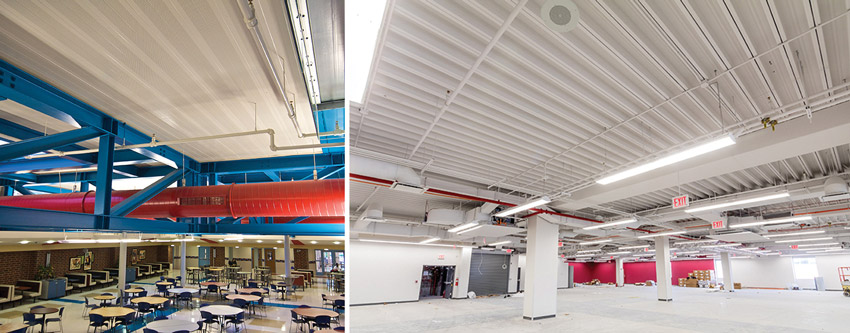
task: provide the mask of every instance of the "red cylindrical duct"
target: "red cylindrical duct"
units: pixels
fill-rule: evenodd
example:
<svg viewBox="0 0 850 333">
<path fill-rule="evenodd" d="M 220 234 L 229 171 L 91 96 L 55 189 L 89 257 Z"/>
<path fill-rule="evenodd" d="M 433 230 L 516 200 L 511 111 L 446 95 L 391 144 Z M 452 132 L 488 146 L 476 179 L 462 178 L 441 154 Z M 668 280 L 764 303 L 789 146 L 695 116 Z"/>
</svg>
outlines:
<svg viewBox="0 0 850 333">
<path fill-rule="evenodd" d="M 331 179 L 329 180 L 316 180 L 209 186 L 168 188 L 146 202 L 129 214 L 130 217 L 147 218 L 182 217 L 268 217 L 291 216 L 344 216 L 344 179 Z M 95 201 L 95 192 L 75 192 L 73 193 L 0 197 L 0 206 L 9 206 L 93 214 Z M 113 206 L 139 191 L 113 191 L 111 201 Z"/>
</svg>

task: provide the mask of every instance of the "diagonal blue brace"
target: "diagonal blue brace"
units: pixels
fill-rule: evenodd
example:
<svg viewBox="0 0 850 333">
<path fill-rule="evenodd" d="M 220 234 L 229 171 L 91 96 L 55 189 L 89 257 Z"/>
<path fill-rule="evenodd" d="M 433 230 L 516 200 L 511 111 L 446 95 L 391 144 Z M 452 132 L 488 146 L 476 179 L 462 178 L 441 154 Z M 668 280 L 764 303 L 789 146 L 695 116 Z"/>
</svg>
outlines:
<svg viewBox="0 0 850 333">
<path fill-rule="evenodd" d="M 279 174 L 274 171 L 264 171 L 264 174 L 272 180 L 270 181 L 276 182 L 280 182 L 281 180 Z"/>
<path fill-rule="evenodd" d="M 227 217 L 219 220 L 217 223 L 231 224 L 240 223 L 243 218 L 244 217 Z"/>
<path fill-rule="evenodd" d="M 309 217 L 305 216 L 301 216 L 303 217 L 297 217 L 290 220 L 285 223 L 298 223 L 307 219 Z"/>
<path fill-rule="evenodd" d="M 31 195 L 33 194 L 30 190 L 26 188 L 21 184 L 15 184 L 17 185 L 12 185 L 12 188 L 17 191 L 23 195 Z"/>
<path fill-rule="evenodd" d="M 24 140 L 3 145 L 0 151 L 0 161 L 4 161 L 22 157 L 47 150 L 90 139 L 97 137 L 101 134 L 99 130 L 91 127 L 84 127 L 78 129 L 41 137 Z"/>
<path fill-rule="evenodd" d="M 187 171 L 184 167 L 173 171 L 147 187 L 124 200 L 112 207 L 112 216 L 125 216 L 155 196 L 170 185 L 181 178 Z"/>
</svg>

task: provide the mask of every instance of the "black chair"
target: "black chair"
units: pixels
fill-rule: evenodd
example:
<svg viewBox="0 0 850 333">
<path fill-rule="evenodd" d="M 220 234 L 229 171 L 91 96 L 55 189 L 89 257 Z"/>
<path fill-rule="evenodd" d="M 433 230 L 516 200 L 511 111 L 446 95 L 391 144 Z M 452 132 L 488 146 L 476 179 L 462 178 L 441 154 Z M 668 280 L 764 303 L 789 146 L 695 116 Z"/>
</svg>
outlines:
<svg viewBox="0 0 850 333">
<path fill-rule="evenodd" d="M 109 324 L 106 321 L 103 316 L 96 314 L 90 314 L 89 317 L 89 327 L 94 327 L 94 332 L 96 333 L 98 328 L 104 327 L 108 327 Z M 88 328 L 87 331 L 88 333 Z"/>
<path fill-rule="evenodd" d="M 109 300 L 102 300 L 101 302 L 101 306 L 111 305 L 111 301 Z M 102 293 L 101 296 L 114 296 L 110 293 Z"/>
<path fill-rule="evenodd" d="M 84 318 L 87 317 L 88 313 L 90 310 L 99 308 L 100 306 L 96 304 L 90 304 L 89 301 L 88 297 L 84 297 L 85 301 L 85 306 L 83 310 L 83 316 Z"/>
<path fill-rule="evenodd" d="M 335 331 L 344 332 L 345 330 L 346 329 L 342 326 L 339 326 L 333 329 Z"/>
<path fill-rule="evenodd" d="M 177 298 L 177 303 L 179 307 L 180 302 L 186 302 L 187 306 L 191 308 L 192 297 L 192 293 L 190 292 L 183 292 L 179 294 Z"/>
<path fill-rule="evenodd" d="M 35 314 L 28 313 L 24 313 L 22 314 L 23 318 L 23 323 L 31 327 L 38 325 L 44 325 L 41 321 L 36 318 Z"/>
<path fill-rule="evenodd" d="M 209 325 L 215 324 L 219 324 L 220 322 L 217 318 L 217 317 L 206 311 L 200 311 L 202 319 L 202 323 L 207 326 L 205 327 L 209 329 Z"/>
<path fill-rule="evenodd" d="M 313 321 L 313 327 L 317 328 L 318 329 L 331 329 L 331 316 L 321 315 L 320 316 L 316 316 Z"/>
<path fill-rule="evenodd" d="M 238 325 L 240 325 L 241 324 L 246 331 L 247 329 L 245 326 L 244 316 L 244 312 L 240 312 L 226 321 L 226 325 L 231 324 L 233 324 L 235 329 Z"/>
<path fill-rule="evenodd" d="M 116 325 L 123 325 L 128 327 L 133 324 L 136 320 L 137 318 L 137 314 L 136 312 L 132 312 L 122 317 L 117 318 L 116 321 Z"/>
<path fill-rule="evenodd" d="M 249 282 L 248 284 L 248 288 L 258 288 L 258 283 L 256 282 Z"/>
<path fill-rule="evenodd" d="M 168 286 L 162 285 L 156 285 L 157 289 L 158 294 L 163 297 L 168 297 Z"/>
<path fill-rule="evenodd" d="M 164 320 L 168 320 L 168 317 L 166 316 L 159 316 L 155 318 L 154 321 Z"/>
<path fill-rule="evenodd" d="M 232 306 L 240 308 L 245 309 L 248 307 L 248 302 L 242 299 L 234 299 L 232 305 Z"/>
<path fill-rule="evenodd" d="M 142 314 L 142 316 L 145 316 L 146 314 L 155 312 L 155 310 L 151 305 L 150 303 L 146 302 L 140 302 L 136 304 L 138 305 L 137 312 L 138 312 Z"/>
<path fill-rule="evenodd" d="M 60 325 L 60 331 L 64 333 L 64 328 L 62 323 L 62 319 L 65 307 L 59 307 L 58 317 L 46 318 L 45 323 L 45 325 L 50 323 L 53 322 L 58 322 Z"/>
<path fill-rule="evenodd" d="M 209 295 L 211 293 L 219 294 L 219 290 L 218 286 L 214 285 L 209 285 L 207 288 L 207 293 L 205 294 Z"/>
<path fill-rule="evenodd" d="M 152 329 L 144 328 L 143 331 L 143 333 L 158 333 L 158 331 Z"/>
<path fill-rule="evenodd" d="M 343 300 L 335 300 L 333 306 L 333 310 L 337 312 L 338 312 L 345 309 L 345 301 Z"/>
<path fill-rule="evenodd" d="M 298 327 L 300 331 L 301 326 L 305 324 L 309 324 L 309 322 L 304 318 L 300 316 L 293 310 L 291 310 L 290 330 L 291 332 L 291 324 L 293 323 L 298 324 Z"/>
</svg>

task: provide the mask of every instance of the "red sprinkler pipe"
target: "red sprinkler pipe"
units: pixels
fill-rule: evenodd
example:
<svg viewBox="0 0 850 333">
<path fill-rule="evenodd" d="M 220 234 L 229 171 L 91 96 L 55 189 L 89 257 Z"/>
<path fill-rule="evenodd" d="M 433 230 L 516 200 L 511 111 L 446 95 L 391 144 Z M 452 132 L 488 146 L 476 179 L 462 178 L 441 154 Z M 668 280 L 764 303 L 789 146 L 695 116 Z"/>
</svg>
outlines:
<svg viewBox="0 0 850 333">
<path fill-rule="evenodd" d="M 345 200 L 344 179 L 298 181 L 169 188 L 164 190 L 131 212 L 128 216 L 139 218 L 193 217 L 262 217 L 307 216 L 333 217 L 344 216 L 344 206 Z M 9 206 L 91 214 L 94 210 L 95 196 L 94 191 L 73 193 L 0 197 L 0 206 Z M 113 206 L 135 194 L 138 190 L 113 191 L 111 202 Z"/>
</svg>

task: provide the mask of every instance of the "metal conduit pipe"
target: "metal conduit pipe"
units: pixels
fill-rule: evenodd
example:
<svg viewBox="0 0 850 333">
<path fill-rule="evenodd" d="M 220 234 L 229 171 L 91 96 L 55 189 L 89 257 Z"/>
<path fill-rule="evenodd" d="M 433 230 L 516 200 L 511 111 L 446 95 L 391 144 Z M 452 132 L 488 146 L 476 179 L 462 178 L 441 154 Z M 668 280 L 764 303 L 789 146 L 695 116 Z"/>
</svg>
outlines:
<svg viewBox="0 0 850 333">
<path fill-rule="evenodd" d="M 150 148 L 160 146 L 167 146 L 202 141 L 237 137 L 257 135 L 268 134 L 270 139 L 270 150 L 275 151 L 281 151 L 303 149 L 324 148 L 344 146 L 344 142 L 287 146 L 277 146 L 274 139 L 275 131 L 272 129 L 259 130 L 233 133 L 182 139 L 163 141 L 157 141 L 155 134 L 150 143 L 119 146 L 115 147 L 115 150 L 122 150 L 142 148 Z M 74 155 L 90 153 L 96 153 L 100 149 L 87 149 L 64 152 L 60 152 L 26 156 L 27 159 L 33 159 L 50 157 Z"/>
</svg>

